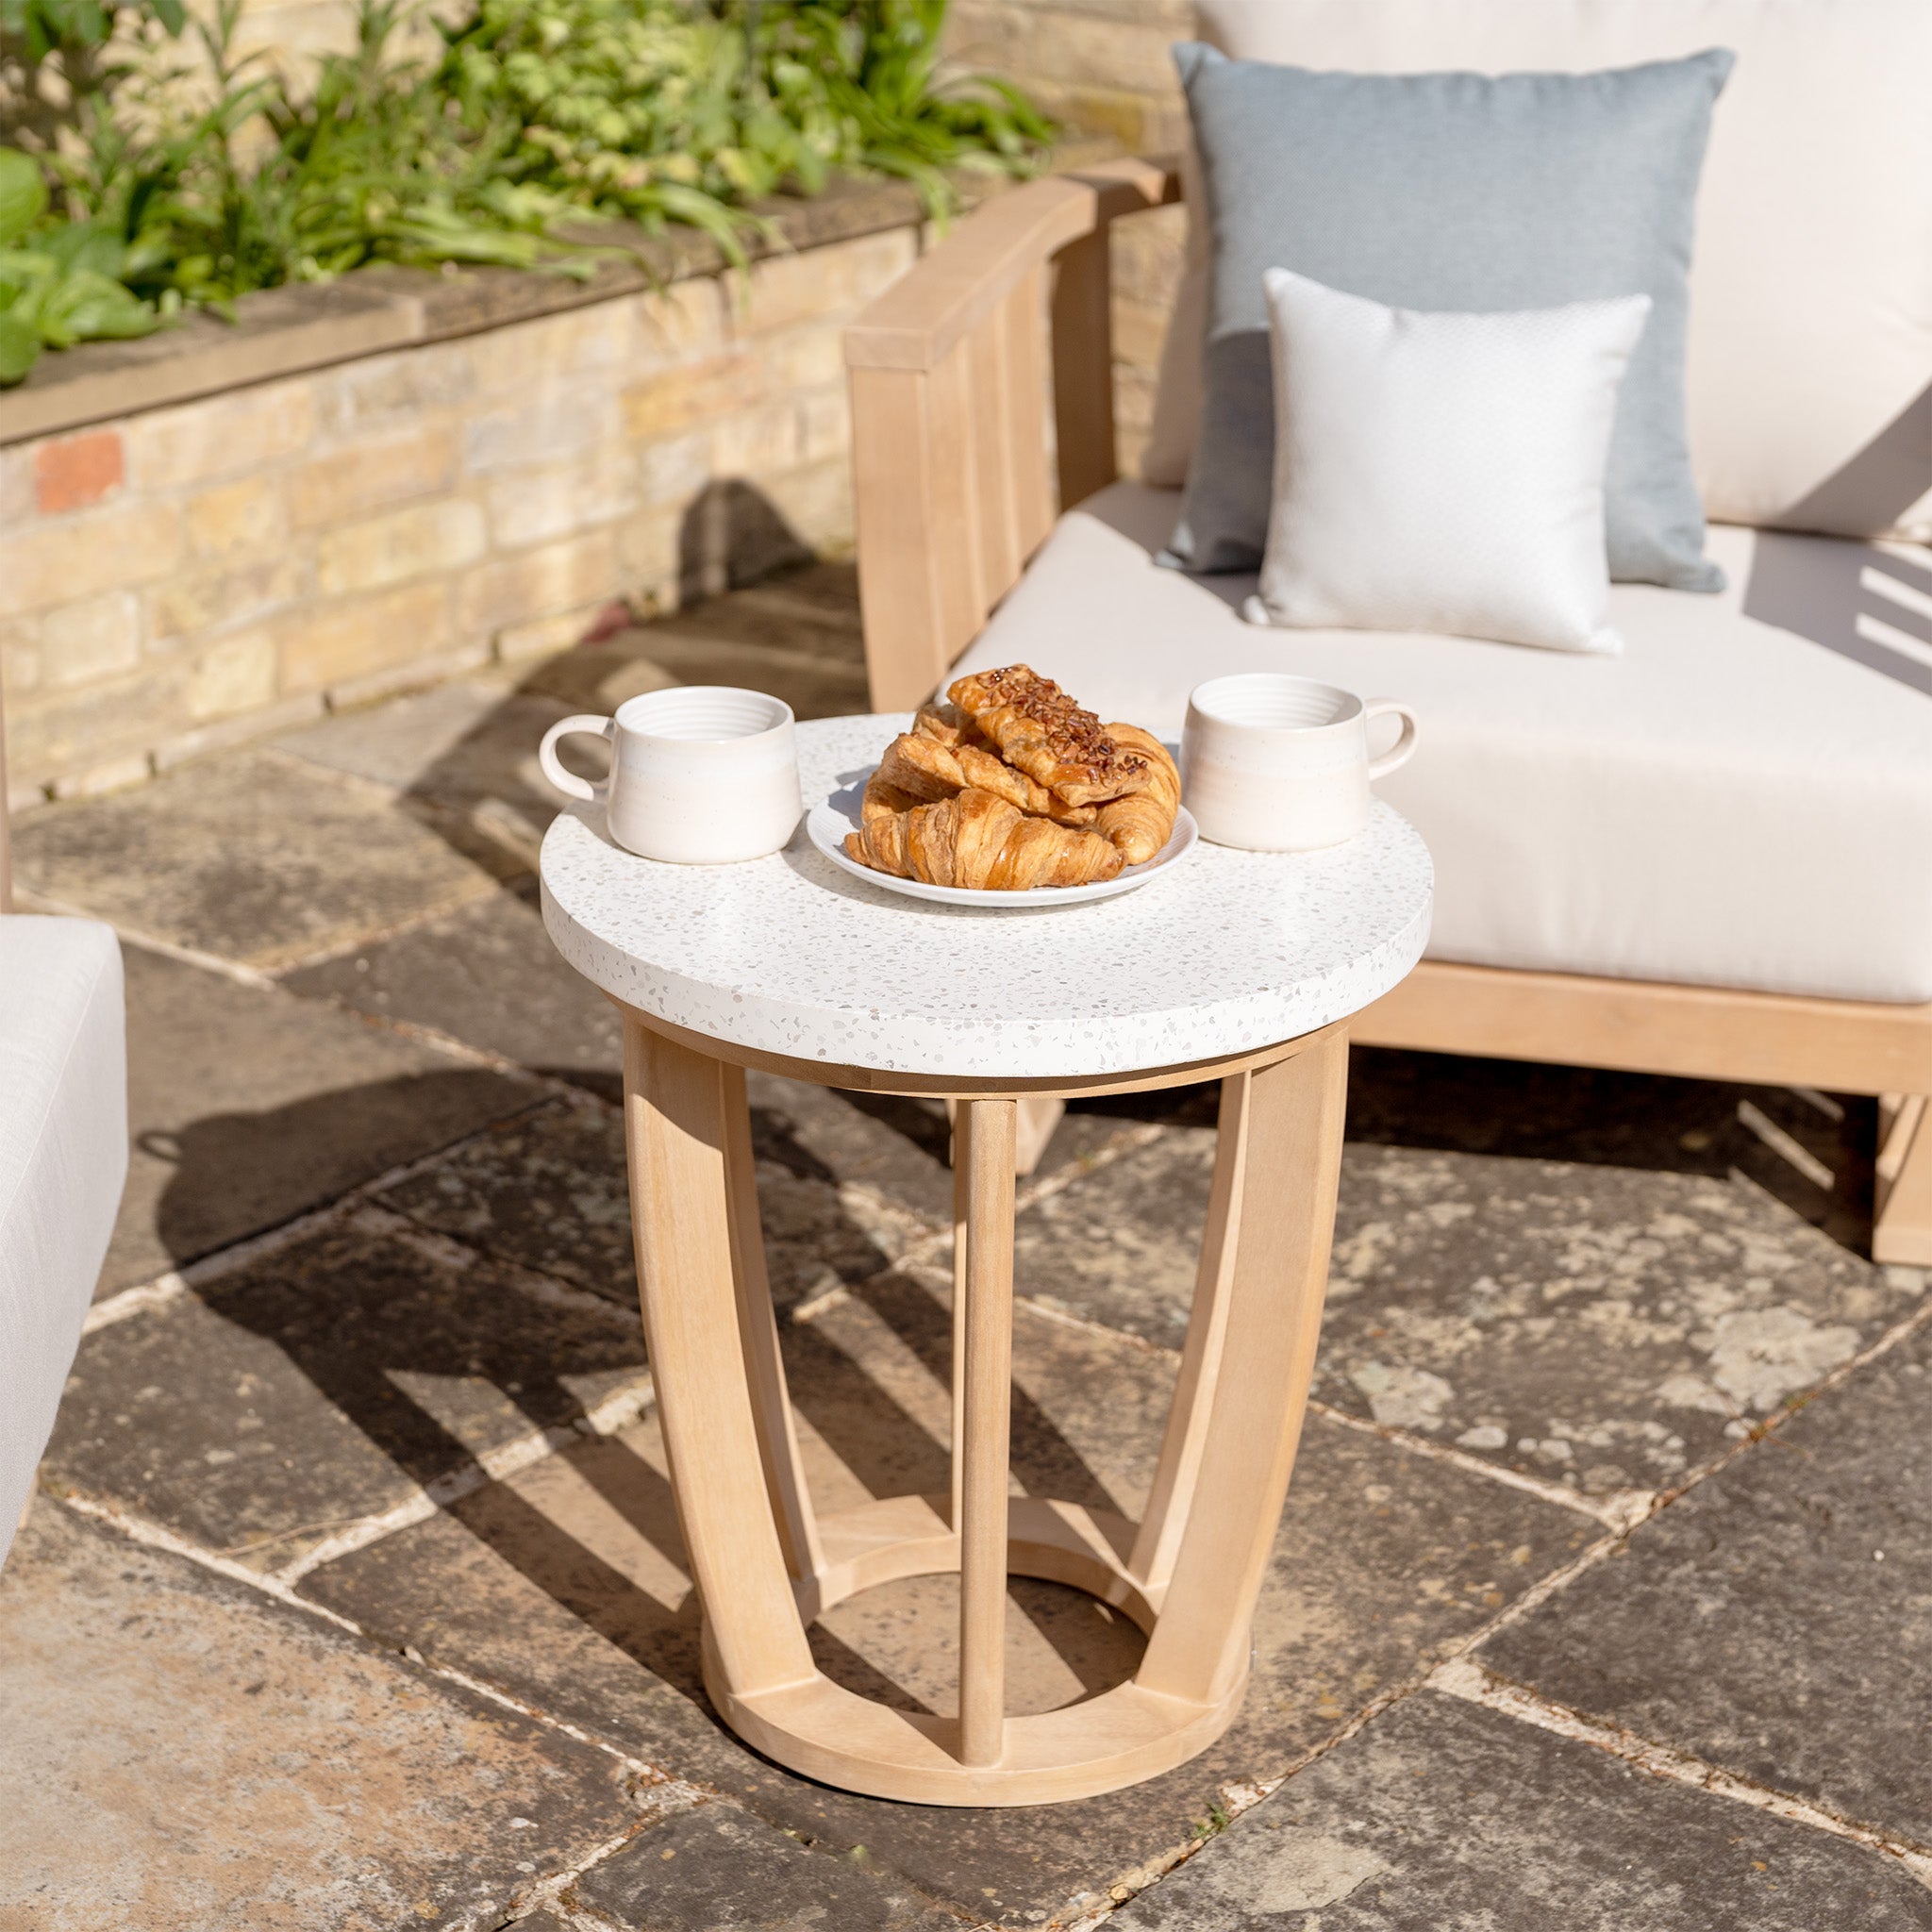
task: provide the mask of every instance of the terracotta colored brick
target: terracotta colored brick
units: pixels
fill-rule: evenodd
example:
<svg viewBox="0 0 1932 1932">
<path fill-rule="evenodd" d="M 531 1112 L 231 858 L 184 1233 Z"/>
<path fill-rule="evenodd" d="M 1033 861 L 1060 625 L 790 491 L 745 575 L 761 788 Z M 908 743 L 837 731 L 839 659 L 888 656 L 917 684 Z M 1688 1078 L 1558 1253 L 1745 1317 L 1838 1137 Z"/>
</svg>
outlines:
<svg viewBox="0 0 1932 1932">
<path fill-rule="evenodd" d="M 174 506 L 135 501 L 68 521 L 37 525 L 0 538 L 0 616 L 42 609 L 116 589 L 137 587 L 167 576 L 178 564 L 181 549 L 180 521 Z"/>
<path fill-rule="evenodd" d="M 58 514 L 99 502 L 122 485 L 125 475 L 125 448 L 120 431 L 108 428 L 42 444 L 34 453 L 35 505 L 42 515 Z"/>
<path fill-rule="evenodd" d="M 454 440 L 446 426 L 424 425 L 396 434 L 355 443 L 310 461 L 293 473 L 289 481 L 291 518 L 296 528 L 334 525 L 445 487 L 455 472 Z"/>
<path fill-rule="evenodd" d="M 708 420 L 716 420 L 759 401 L 766 390 L 766 374 L 757 356 L 741 353 L 716 358 L 690 367 L 674 369 L 625 392 L 623 399 L 626 425 L 634 438 L 645 440 L 675 433 Z"/>
<path fill-rule="evenodd" d="M 447 589 L 440 580 L 411 585 L 377 595 L 306 607 L 278 623 L 282 690 L 290 692 L 331 687 L 415 658 L 439 655 L 447 645 L 450 637 Z"/>
<path fill-rule="evenodd" d="M 459 567 L 480 557 L 486 548 L 485 521 L 481 507 L 465 500 L 440 500 L 419 505 L 328 533 L 317 552 L 317 584 L 323 594 L 365 591 Z"/>
</svg>

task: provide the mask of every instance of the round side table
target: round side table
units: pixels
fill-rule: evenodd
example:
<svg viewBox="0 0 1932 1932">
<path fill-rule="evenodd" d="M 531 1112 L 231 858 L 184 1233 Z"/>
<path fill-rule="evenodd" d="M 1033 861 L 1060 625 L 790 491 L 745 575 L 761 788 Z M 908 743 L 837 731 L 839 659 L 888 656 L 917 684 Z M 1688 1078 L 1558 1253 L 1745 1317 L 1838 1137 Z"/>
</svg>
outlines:
<svg viewBox="0 0 1932 1932">
<path fill-rule="evenodd" d="M 563 956 L 623 1009 L 628 1161 L 642 1315 L 680 1522 L 703 1611 L 705 1685 L 730 1727 L 775 1760 L 833 1786 L 934 1805 L 1007 1806 L 1081 1798 L 1150 1777 L 1199 1753 L 1231 1723 L 1246 1686 L 1253 1611 L 1286 1493 L 1310 1381 L 1325 1283 L 1344 1107 L 1347 1018 L 1399 982 L 1422 955 L 1430 917 L 1431 862 L 1407 822 L 1381 807 L 1348 845 L 1307 856 L 1253 855 L 1208 845 L 1137 892 L 1060 910 L 991 912 L 927 905 L 846 876 L 804 842 L 743 866 L 685 869 L 616 849 L 590 811 L 556 820 L 541 849 L 544 923 Z M 952 1493 L 895 1497 L 819 1518 L 804 1483 L 762 1256 L 744 1080 L 747 1066 L 834 1088 L 945 1097 L 957 1103 Z M 1218 1147 L 1195 1299 L 1156 1478 L 1142 1520 L 1008 1493 L 1015 1124 L 1019 1099 L 1151 1090 L 1212 1078 L 1222 1082 Z M 905 1714 L 842 1689 L 815 1668 L 805 1630 L 830 1605 L 895 1578 L 960 1573 L 958 1716 Z M 1123 1610 L 1148 1638 L 1134 1679 L 1057 1711 L 1009 1718 L 1004 1710 L 1004 1600 L 1009 1573 L 1073 1585 Z M 907 718 L 874 716 L 802 724 L 798 743 L 807 799 L 822 797 L 868 769 Z"/>
</svg>

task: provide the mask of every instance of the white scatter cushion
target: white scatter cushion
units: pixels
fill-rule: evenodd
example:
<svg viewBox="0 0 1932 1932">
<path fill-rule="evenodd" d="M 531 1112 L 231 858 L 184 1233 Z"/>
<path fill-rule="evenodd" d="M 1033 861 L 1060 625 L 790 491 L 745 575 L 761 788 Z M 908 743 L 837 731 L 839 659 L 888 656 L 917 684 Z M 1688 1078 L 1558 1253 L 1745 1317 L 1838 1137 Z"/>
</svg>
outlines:
<svg viewBox="0 0 1932 1932">
<path fill-rule="evenodd" d="M 1605 617 L 1609 592 L 1605 537 L 1605 474 L 1619 386 L 1652 305 L 1642 294 L 1504 314 L 1438 313 L 1393 308 L 1277 268 L 1264 275 L 1273 347 L 1276 442 L 1267 548 L 1249 620 L 1295 627 L 1433 631 L 1570 651 L 1614 653 L 1623 645 Z"/>
<path fill-rule="evenodd" d="M 1738 61 L 1715 110 L 1698 200 L 1686 380 L 1692 467 L 1710 520 L 1841 535 L 1932 541 L 1932 0 L 1201 0 L 1196 36 L 1232 57 L 1357 74 L 1593 72 L 1728 47 Z M 1183 480 L 1198 425 L 1208 248 L 1203 223 L 1191 222 L 1188 264 L 1165 349 L 1144 476 L 1152 483 Z M 1197 171 L 1186 186 L 1197 209 Z"/>
</svg>

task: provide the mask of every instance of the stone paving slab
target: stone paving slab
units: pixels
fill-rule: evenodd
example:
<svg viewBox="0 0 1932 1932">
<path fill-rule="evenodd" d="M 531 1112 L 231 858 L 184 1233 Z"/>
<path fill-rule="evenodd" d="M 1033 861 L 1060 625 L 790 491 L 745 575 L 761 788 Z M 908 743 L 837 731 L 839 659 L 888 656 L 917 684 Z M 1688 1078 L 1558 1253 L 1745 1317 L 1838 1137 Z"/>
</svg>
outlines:
<svg viewBox="0 0 1932 1932">
<path fill-rule="evenodd" d="M 87 1524 L 43 1497 L 0 1579 L 0 1924 L 34 1932 L 393 1932 L 398 1926 L 450 1926 L 479 1913 L 486 1922 L 626 1828 L 637 1810 L 614 1760 L 251 1590 Z"/>
<path fill-rule="evenodd" d="M 1344 1151 L 1333 1263 L 1315 1394 L 1337 1407 L 1595 1495 L 1668 1486 L 1818 1381 L 1910 1308 L 1921 1290 L 1909 1272 L 1875 1269 L 1748 1179 L 1476 1153 L 1351 1143 Z M 1210 1131 L 1179 1128 L 1022 1215 L 1016 1234 L 1020 1291 L 1172 1349 L 1183 1341 L 1214 1154 Z"/>
<path fill-rule="evenodd" d="M 1108 1923 L 1126 1932 L 1548 1932 L 1562 1925 L 1642 1928 L 1642 1932 L 1815 1932 L 1856 1925 L 1863 1932 L 1914 1932 L 1932 1924 L 1932 1896 L 1894 1859 L 1725 1798 L 1646 1775 L 1592 1748 L 1452 1698 L 1423 1691 L 1375 1717 L 1364 1730 L 1312 1765 Z"/>
<path fill-rule="evenodd" d="M 1855 1253 L 1869 1252 L 1875 1117 L 1871 1098 L 1589 1069 L 1358 1047 L 1352 1053 L 1348 1138 L 1355 1142 L 1541 1159 L 1723 1179 L 1741 1174 Z"/>
<path fill-rule="evenodd" d="M 201 1291 L 95 1332 L 78 1352 L 44 1466 L 54 1481 L 113 1502 L 254 1568 L 277 1569 L 355 1519 L 393 1507 L 475 1456 L 539 1429 L 565 1427 L 641 1377 L 642 1345 L 636 1322 L 589 1297 L 542 1298 L 487 1261 L 447 1255 L 400 1223 L 364 1211 L 347 1225 L 328 1226 L 226 1274 Z"/>
<path fill-rule="evenodd" d="M 1509 1158 L 1357 1146 L 1348 1154 L 1317 1393 L 1332 1403 L 1593 1493 L 1664 1487 L 1710 1458 L 1824 1376 L 1911 1307 L 1919 1291 L 1909 1274 L 1874 1268 L 1749 1181 Z"/>
<path fill-rule="evenodd" d="M 383 790 L 266 750 L 250 750 L 182 768 L 139 790 L 28 813 L 13 827 L 17 880 L 26 891 L 172 943 L 269 971 L 489 894 L 504 870 L 481 842 L 466 857 L 442 835 L 400 809 Z"/>
<path fill-rule="evenodd" d="M 355 1012 L 429 1028 L 531 1069 L 568 1079 L 615 1101 L 621 1090 L 622 1031 L 618 1011 L 606 996 L 565 964 L 544 931 L 533 884 L 526 882 L 289 974 L 280 982 L 296 994 L 338 1002 Z"/>
<path fill-rule="evenodd" d="M 637 1300 L 622 1118 L 612 1108 L 555 1105 L 466 1142 L 442 1161 L 383 1191 L 383 1201 L 413 1218 L 500 1255 L 559 1275 L 634 1310 Z M 882 1194 L 876 1182 L 917 1195 L 929 1214 L 950 1214 L 951 1179 L 891 1131 L 828 1091 L 757 1076 L 754 1141 L 768 1272 L 780 1308 L 880 1271 L 936 1228 Z"/>
<path fill-rule="evenodd" d="M 302 1213 L 395 1165 L 419 1158 L 534 1102 L 534 1086 L 472 1066 L 355 1018 L 125 943 L 130 1129 L 133 1139 L 128 1180 L 101 1282 L 103 1293 L 142 1281 Z"/>
<path fill-rule="evenodd" d="M 762 1818 L 837 1853 L 863 1845 L 883 1869 L 954 1908 L 1018 1926 L 1042 1923 L 1078 1894 L 1099 1904 L 1115 1881 L 1186 1844 L 1224 1787 L 1274 1775 L 1378 1692 L 1420 1669 L 1601 1532 L 1590 1519 L 1339 1424 L 1311 1422 L 1257 1622 L 1257 1678 L 1236 1729 L 1201 1759 L 1149 1784 L 1083 1804 L 1027 1811 L 964 1811 L 883 1805 L 796 1779 L 749 1752 L 717 1725 L 701 1699 L 695 1618 L 655 1422 L 647 1416 L 617 1440 L 574 1449 L 457 1503 L 449 1512 L 314 1571 L 300 1587 L 392 1641 L 463 1669 L 649 1761 L 733 1795 Z M 813 1321 L 783 1331 L 810 1478 L 820 1508 L 945 1485 L 947 1315 L 937 1285 L 894 1274 L 874 1277 Z M 1015 1471 L 1024 1491 L 1134 1511 L 1150 1477 L 1174 1366 L 1163 1355 L 1021 1311 L 1016 1341 Z M 950 1692 L 946 1642 L 923 1620 L 944 1604 L 880 1591 L 845 1607 L 817 1631 L 821 1667 L 868 1693 L 935 1706 Z M 1028 1700 L 1052 1684 L 1097 1689 L 1133 1658 L 1118 1628 L 1042 1590 L 1009 1602 L 1009 1651 Z"/>
<path fill-rule="evenodd" d="M 588 1907 L 627 1932 L 959 1932 L 960 1921 L 905 1888 L 871 1875 L 862 1863 L 808 1850 L 801 1841 L 730 1807 L 714 1804 L 682 1811 L 645 1830 L 619 1854 L 594 1867 L 566 1895 L 569 1905 Z"/>
<path fill-rule="evenodd" d="M 541 774 L 537 756 L 542 734 L 571 708 L 556 698 L 519 691 L 508 676 L 502 675 L 450 682 L 385 705 L 344 712 L 272 741 L 280 751 L 308 762 L 377 783 L 411 796 L 460 807 L 491 801 L 519 813 L 539 836 L 561 803 Z M 572 748 L 586 767 L 608 768 L 599 747 L 587 741 Z"/>
<path fill-rule="evenodd" d="M 1925 1742 L 1932 1725 L 1932 1334 L 1924 1331 L 1840 1384 L 1632 1535 L 1625 1554 L 1588 1574 L 1484 1652 L 1483 1661 L 1555 1698 L 1920 1844 L 1932 1848 L 1932 1780 L 1926 1775 Z"/>
</svg>

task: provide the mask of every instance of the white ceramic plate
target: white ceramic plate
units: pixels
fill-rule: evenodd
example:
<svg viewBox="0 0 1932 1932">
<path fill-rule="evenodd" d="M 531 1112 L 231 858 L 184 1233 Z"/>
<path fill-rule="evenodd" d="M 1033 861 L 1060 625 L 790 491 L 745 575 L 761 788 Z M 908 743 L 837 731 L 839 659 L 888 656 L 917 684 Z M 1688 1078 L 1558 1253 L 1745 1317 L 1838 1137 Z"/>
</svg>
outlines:
<svg viewBox="0 0 1932 1932">
<path fill-rule="evenodd" d="M 1112 878 L 1074 887 L 1042 887 L 1018 892 L 940 886 L 889 875 L 852 859 L 843 849 L 844 837 L 859 829 L 861 793 L 871 769 L 862 773 L 841 774 L 841 789 L 811 808 L 807 817 L 807 834 L 818 850 L 841 870 L 874 886 L 916 899 L 979 909 L 1008 911 L 1042 911 L 1115 896 L 1144 885 L 1181 860 L 1192 850 L 1198 836 L 1196 823 L 1184 807 L 1178 810 L 1173 834 L 1161 851 L 1143 864 L 1127 867 Z"/>
</svg>

